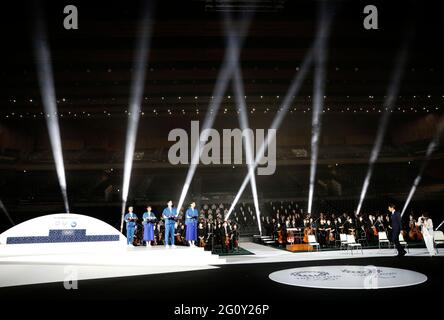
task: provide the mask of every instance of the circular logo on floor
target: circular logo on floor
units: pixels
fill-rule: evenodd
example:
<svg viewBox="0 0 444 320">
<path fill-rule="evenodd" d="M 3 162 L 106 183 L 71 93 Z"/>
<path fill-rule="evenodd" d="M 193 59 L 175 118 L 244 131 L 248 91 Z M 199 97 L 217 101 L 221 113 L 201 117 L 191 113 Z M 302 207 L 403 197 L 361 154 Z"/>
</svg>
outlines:
<svg viewBox="0 0 444 320">
<path fill-rule="evenodd" d="M 401 287 L 416 285 L 427 281 L 427 276 L 421 273 L 403 269 L 391 268 L 388 267 L 368 266 L 340 265 L 342 266 L 320 266 L 296 268 L 282 270 L 274 272 L 269 275 L 270 280 L 289 285 L 315 288 L 332 289 L 379 289 Z"/>
</svg>

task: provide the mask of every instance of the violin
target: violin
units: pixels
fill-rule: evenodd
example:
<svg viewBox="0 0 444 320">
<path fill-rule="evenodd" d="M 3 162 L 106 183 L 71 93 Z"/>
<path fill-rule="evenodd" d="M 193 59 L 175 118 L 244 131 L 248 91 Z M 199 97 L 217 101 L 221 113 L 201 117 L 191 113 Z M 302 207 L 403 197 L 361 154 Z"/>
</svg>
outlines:
<svg viewBox="0 0 444 320">
<path fill-rule="evenodd" d="M 289 231 L 287 234 L 287 242 L 292 244 L 293 242 L 294 244 L 295 238 L 293 232 L 294 231 Z"/>
<path fill-rule="evenodd" d="M 225 245 L 228 247 L 230 244 L 230 236 L 228 235 L 226 235 L 225 240 Z"/>
<path fill-rule="evenodd" d="M 279 244 L 283 244 L 283 239 L 282 230 L 278 230 L 277 232 L 278 236 L 278 242 Z"/>
<path fill-rule="evenodd" d="M 371 227 L 373 231 L 373 235 L 376 236 L 378 236 L 378 230 L 377 229 L 373 224 L 372 227 Z"/>
<path fill-rule="evenodd" d="M 199 237 L 199 247 L 205 247 L 206 245 L 204 238 L 205 237 Z"/>
<path fill-rule="evenodd" d="M 312 233 L 312 228 L 308 227 L 307 227 L 305 228 L 304 229 L 304 236 L 303 241 L 306 243 L 310 242 L 308 240 L 308 235 L 311 235 Z"/>
<path fill-rule="evenodd" d="M 331 242 L 334 242 L 335 240 L 334 231 L 330 230 L 329 232 L 329 236 L 328 240 Z"/>
</svg>

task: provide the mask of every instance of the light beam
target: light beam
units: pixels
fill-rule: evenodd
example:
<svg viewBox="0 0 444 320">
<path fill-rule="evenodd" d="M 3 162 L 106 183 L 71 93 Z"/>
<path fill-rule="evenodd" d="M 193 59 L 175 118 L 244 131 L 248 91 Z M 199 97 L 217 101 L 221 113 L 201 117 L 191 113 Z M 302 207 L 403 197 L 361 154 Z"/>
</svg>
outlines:
<svg viewBox="0 0 444 320">
<path fill-rule="evenodd" d="M 406 40 L 403 46 L 397 56 L 388 91 L 383 105 L 384 109 L 378 128 L 376 139 L 371 152 L 368 169 L 366 175 L 361 192 L 356 214 L 359 214 L 368 189 L 373 172 L 375 164 L 379 156 L 380 151 L 382 147 L 385 135 L 388 125 L 390 117 L 397 99 L 401 81 L 404 71 L 407 59 L 408 47 L 408 43 Z"/>
<path fill-rule="evenodd" d="M 37 15 L 33 43 L 37 70 L 38 80 L 42 98 L 43 105 L 46 116 L 46 123 L 57 174 L 66 212 L 69 213 L 69 206 L 67 194 L 67 188 L 61 140 L 56 101 L 55 89 L 54 86 L 50 52 L 45 28 L 42 16 L 37 8 Z"/>
<path fill-rule="evenodd" d="M 243 20 L 243 23 L 240 28 L 239 37 L 237 41 L 238 45 L 236 46 L 228 46 L 223 62 L 217 78 L 215 87 L 212 94 L 212 98 L 209 104 L 204 120 L 201 134 L 198 141 L 193 142 L 195 147 L 192 151 L 192 156 L 191 161 L 179 200 L 177 206 L 177 210 L 180 210 L 184 202 L 199 162 L 205 142 L 208 140 L 209 130 L 212 127 L 216 117 L 225 92 L 229 82 L 236 67 L 242 45 L 247 33 L 251 20 L 251 13 L 248 18 Z"/>
<path fill-rule="evenodd" d="M 0 198 L 0 208 L 4 213 L 12 225 L 14 226 L 15 224 L 11 217 L 2 200 Z"/>
<path fill-rule="evenodd" d="M 315 182 L 318 156 L 319 146 L 319 141 L 321 133 L 321 121 L 324 103 L 325 82 L 326 74 L 327 46 L 326 46 L 330 28 L 325 26 L 325 20 L 327 14 L 325 4 L 321 6 L 321 13 L 319 31 L 321 41 L 318 42 L 318 46 L 314 50 L 315 59 L 314 57 L 315 68 L 313 92 L 312 130 L 311 145 L 310 174 L 309 185 L 308 206 L 307 211 L 310 215 L 312 212 L 312 206 L 314 194 Z"/>
<path fill-rule="evenodd" d="M 294 77 L 283 101 L 279 107 L 278 112 L 274 118 L 270 128 L 273 129 L 270 134 L 267 134 L 265 140 L 261 145 L 258 151 L 256 151 L 256 155 L 253 167 L 256 168 L 262 159 L 268 145 L 275 139 L 276 132 L 282 123 L 289 108 L 292 102 L 299 92 L 305 78 L 312 63 L 313 59 L 314 48 L 318 47 L 318 42 L 323 40 L 320 36 L 322 30 L 318 30 L 313 46 L 310 49 L 305 56 L 299 71 Z M 228 219 L 239 200 L 248 183 L 250 180 L 250 176 L 248 173 L 243 182 L 232 203 L 225 219 Z M 324 21 L 326 28 L 330 27 L 332 20 L 332 13 Z"/>
<path fill-rule="evenodd" d="M 151 2 L 148 2 L 144 8 L 142 20 L 140 27 L 140 36 L 136 48 L 133 66 L 132 70 L 133 70 L 129 103 L 129 109 L 125 151 L 123 180 L 122 193 L 122 213 L 120 229 L 122 233 L 123 227 L 124 215 L 128 196 L 136 141 L 138 126 L 141 110 L 141 104 L 143 95 L 145 78 L 145 73 L 149 51 L 152 28 L 152 22 L 151 18 L 152 10 Z"/>
<path fill-rule="evenodd" d="M 401 213 L 401 216 L 403 216 L 415 193 L 417 188 L 420 183 L 422 179 L 423 174 L 428 164 L 433 153 L 439 145 L 441 136 L 444 131 L 444 114 L 440 120 L 437 127 L 435 134 L 433 138 L 429 144 L 426 152 L 425 157 L 422 163 L 418 174 L 414 181 L 412 186 L 410 190 Z"/>
</svg>

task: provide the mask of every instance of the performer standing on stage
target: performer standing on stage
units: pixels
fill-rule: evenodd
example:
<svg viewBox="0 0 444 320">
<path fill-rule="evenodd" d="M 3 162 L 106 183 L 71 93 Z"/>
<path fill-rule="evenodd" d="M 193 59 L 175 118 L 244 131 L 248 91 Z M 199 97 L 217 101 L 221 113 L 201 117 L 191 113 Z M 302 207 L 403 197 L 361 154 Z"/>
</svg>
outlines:
<svg viewBox="0 0 444 320">
<path fill-rule="evenodd" d="M 177 218 L 177 212 L 176 208 L 173 208 L 173 204 L 171 200 L 166 204 L 168 205 L 163 211 L 162 216 L 165 221 L 165 246 L 167 249 L 170 242 L 172 248 L 176 247 L 174 243 L 175 239 L 174 238 L 175 221 Z"/>
<path fill-rule="evenodd" d="M 185 221 L 186 227 L 186 236 L 185 240 L 187 240 L 191 248 L 192 247 L 196 247 L 195 242 L 197 239 L 197 226 L 198 210 L 194 208 L 196 206 L 195 202 L 192 202 L 187 210 L 185 215 L 186 217 Z"/>
<path fill-rule="evenodd" d="M 139 218 L 133 212 L 133 207 L 131 206 L 129 207 L 128 208 L 128 212 L 125 216 L 124 219 L 126 223 L 127 244 L 132 246 L 134 237 L 136 226 L 136 222 Z"/>
<path fill-rule="evenodd" d="M 154 241 L 154 224 L 156 219 L 155 215 L 151 210 L 153 209 L 149 206 L 147 206 L 147 210 L 148 211 L 143 214 L 143 225 L 144 227 L 143 240 L 147 242 L 147 247 L 151 247 L 151 241 Z"/>
<path fill-rule="evenodd" d="M 418 220 L 418 225 L 421 226 L 421 230 L 423 235 L 423 238 L 430 256 L 434 256 L 436 255 L 436 251 L 434 247 L 434 237 L 433 222 L 431 218 L 429 217 L 428 213 L 424 213 Z"/>
<path fill-rule="evenodd" d="M 392 241 L 394 244 L 398 252 L 398 257 L 400 257 L 405 256 L 406 252 L 399 242 L 399 236 L 401 229 L 401 216 L 398 210 L 397 212 L 394 204 L 390 204 L 388 208 L 388 209 L 391 213 L 392 227 Z"/>
</svg>

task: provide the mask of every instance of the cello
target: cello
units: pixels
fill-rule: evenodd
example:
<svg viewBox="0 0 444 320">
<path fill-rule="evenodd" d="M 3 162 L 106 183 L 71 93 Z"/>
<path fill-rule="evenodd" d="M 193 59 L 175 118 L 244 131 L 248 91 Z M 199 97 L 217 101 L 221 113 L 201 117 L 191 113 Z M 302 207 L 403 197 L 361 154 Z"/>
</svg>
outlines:
<svg viewBox="0 0 444 320">
<path fill-rule="evenodd" d="M 423 240 L 423 236 L 420 230 L 420 226 L 416 223 L 414 219 L 412 219 L 409 224 L 409 238 L 412 240 L 422 241 Z"/>
</svg>

